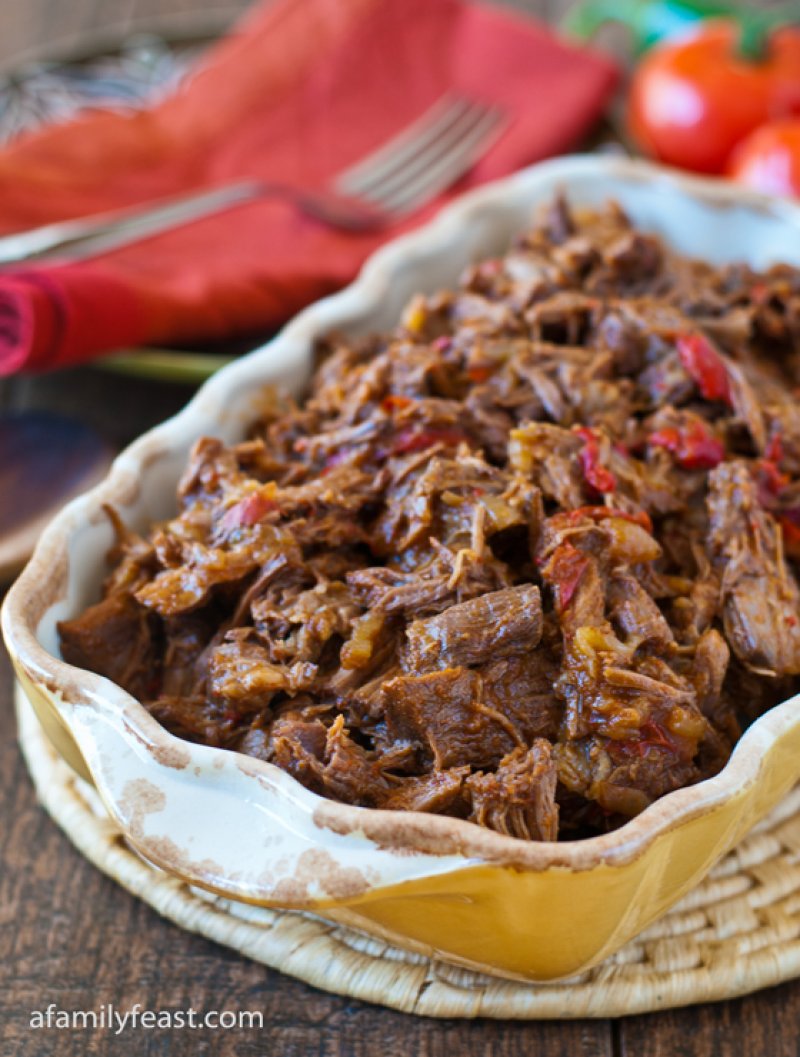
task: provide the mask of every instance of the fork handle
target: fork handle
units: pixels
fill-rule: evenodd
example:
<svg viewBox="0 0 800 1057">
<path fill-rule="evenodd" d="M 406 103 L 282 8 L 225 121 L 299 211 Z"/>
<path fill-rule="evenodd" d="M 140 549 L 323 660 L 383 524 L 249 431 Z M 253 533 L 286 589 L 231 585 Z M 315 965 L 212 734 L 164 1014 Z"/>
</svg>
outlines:
<svg viewBox="0 0 800 1057">
<path fill-rule="evenodd" d="M 0 267 L 52 255 L 59 260 L 80 260 L 114 250 L 216 213 L 240 203 L 271 195 L 287 198 L 304 214 L 332 227 L 352 233 L 371 232 L 385 227 L 390 219 L 385 212 L 365 202 L 328 191 L 307 191 L 281 182 L 244 181 L 207 191 L 150 204 L 52 224 L 0 238 Z"/>
<path fill-rule="evenodd" d="M 156 234 L 165 229 L 195 220 L 232 205 L 258 197 L 263 192 L 263 185 L 251 179 L 186 196 L 175 197 L 142 206 L 135 206 L 94 215 L 50 224 L 0 238 L 0 264 L 11 264 L 31 259 L 55 250 L 69 247 L 86 239 L 97 239 L 92 252 L 100 252 L 126 242 Z"/>
</svg>

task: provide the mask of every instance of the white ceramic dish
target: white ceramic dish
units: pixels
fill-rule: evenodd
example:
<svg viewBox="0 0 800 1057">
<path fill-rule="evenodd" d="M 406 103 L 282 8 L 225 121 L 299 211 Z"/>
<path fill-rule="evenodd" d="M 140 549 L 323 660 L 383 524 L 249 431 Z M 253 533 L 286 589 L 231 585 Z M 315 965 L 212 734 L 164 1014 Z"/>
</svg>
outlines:
<svg viewBox="0 0 800 1057">
<path fill-rule="evenodd" d="M 373 257 L 352 287 L 303 311 L 272 343 L 218 373 L 179 415 L 142 437 L 118 458 L 107 481 L 67 507 L 45 532 L 32 561 L 10 593 L 3 612 L 3 630 L 20 678 L 54 744 L 91 780 L 133 845 L 158 864 L 197 884 L 247 902 L 312 908 L 403 944 L 490 971 L 546 979 L 575 972 L 614 950 L 675 901 L 800 777 L 800 699 L 783 703 L 751 726 L 720 776 L 663 798 L 615 833 L 580 842 L 545 844 L 518 841 L 448 818 L 366 810 L 320 799 L 274 766 L 233 753 L 182 742 L 165 732 L 133 698 L 105 679 L 61 662 L 55 624 L 96 600 L 112 535 L 100 504 L 113 503 L 127 522 L 139 528 L 173 513 L 176 482 L 193 440 L 205 433 L 236 441 L 257 414 L 265 385 L 278 385 L 300 395 L 310 374 L 314 339 L 336 329 L 353 335 L 391 327 L 412 293 L 451 285 L 467 262 L 500 252 L 529 221 L 533 208 L 562 188 L 576 204 L 590 205 L 617 198 L 639 226 L 663 235 L 677 250 L 718 262 L 741 258 L 758 267 L 780 259 L 800 264 L 800 208 L 787 202 L 772 202 L 720 182 L 691 179 L 644 163 L 589 155 L 547 162 L 464 197 L 422 230 L 396 241 Z"/>
</svg>

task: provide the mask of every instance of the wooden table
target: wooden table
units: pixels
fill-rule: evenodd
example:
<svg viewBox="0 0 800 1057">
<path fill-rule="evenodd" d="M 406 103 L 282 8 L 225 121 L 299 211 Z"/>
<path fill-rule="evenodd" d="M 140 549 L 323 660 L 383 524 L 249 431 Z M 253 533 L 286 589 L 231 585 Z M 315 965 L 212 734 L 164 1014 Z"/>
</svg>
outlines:
<svg viewBox="0 0 800 1057">
<path fill-rule="evenodd" d="M 621 1020 L 545 1023 L 439 1021 L 412 1017 L 321 993 L 173 927 L 94 869 L 76 851 L 35 802 L 30 782 L 15 743 L 11 673 L 6 655 L 0 652 L 0 855 L 0 1054 L 4 1057 L 76 1057 L 216 1054 L 220 1057 L 480 1057 L 744 1057 L 798 1057 L 800 1053 L 800 981 L 737 1001 Z M 0 386 L 0 406 L 50 408 L 82 416 L 118 445 L 182 405 L 190 393 L 183 387 L 123 379 L 94 367 Z M 93 30 L 171 8 L 164 0 L 5 0 L 0 6 L 0 61 L 9 57 L 9 40 L 19 51 L 41 48 L 44 37 L 79 40 L 81 23 Z M 231 1032 L 142 1030 L 117 1037 L 106 1031 L 30 1030 L 30 1014 L 53 1002 L 62 1010 L 98 1010 L 105 1004 L 124 1010 L 138 1002 L 150 1009 L 263 1010 L 264 1031 L 241 1029 Z M 171 0 L 173 10 L 187 10 L 190 0 Z M 541 13 L 543 3 L 519 1 Z M 225 5 L 204 3 L 209 10 Z"/>
</svg>

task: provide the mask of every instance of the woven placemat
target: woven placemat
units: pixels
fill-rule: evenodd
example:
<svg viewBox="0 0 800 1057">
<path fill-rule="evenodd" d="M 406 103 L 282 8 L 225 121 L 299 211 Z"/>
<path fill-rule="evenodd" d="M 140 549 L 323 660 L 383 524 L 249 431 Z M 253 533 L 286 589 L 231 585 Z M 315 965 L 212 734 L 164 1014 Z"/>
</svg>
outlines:
<svg viewBox="0 0 800 1057">
<path fill-rule="evenodd" d="M 324 990 L 378 1003 L 398 1010 L 432 1016 L 537 1019 L 621 1016 L 737 996 L 800 976 L 800 786 L 731 853 L 720 862 L 705 881 L 669 913 L 614 956 L 591 971 L 561 983 L 541 985 L 519 983 L 464 970 L 405 951 L 307 913 L 248 907 L 205 893 L 151 866 L 129 849 L 91 787 L 76 776 L 51 747 L 20 688 L 16 688 L 20 743 L 41 803 L 82 854 L 113 879 L 176 924 Z"/>
</svg>

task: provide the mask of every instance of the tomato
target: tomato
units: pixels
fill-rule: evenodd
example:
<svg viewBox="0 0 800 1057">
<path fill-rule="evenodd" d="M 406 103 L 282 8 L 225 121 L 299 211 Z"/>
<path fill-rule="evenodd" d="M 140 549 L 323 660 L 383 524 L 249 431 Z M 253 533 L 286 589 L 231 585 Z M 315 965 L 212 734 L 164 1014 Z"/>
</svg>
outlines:
<svg viewBox="0 0 800 1057">
<path fill-rule="evenodd" d="M 773 195 L 800 197 L 800 117 L 769 123 L 760 127 L 741 142 L 735 151 L 728 168 L 729 174 L 738 181 L 760 192 Z"/>
<path fill-rule="evenodd" d="M 741 29 L 733 20 L 710 20 L 690 35 L 654 48 L 644 58 L 632 77 L 627 118 L 630 134 L 645 154 L 671 165 L 706 173 L 721 173 L 738 143 L 757 127 L 771 120 L 800 114 L 800 30 L 788 27 L 776 29 L 765 39 L 763 56 L 756 59 L 742 57 L 738 52 Z"/>
</svg>

